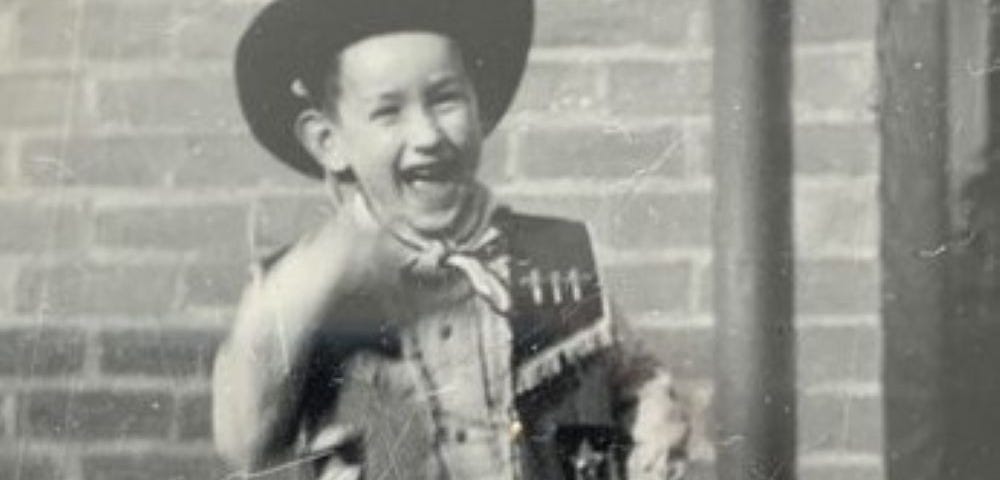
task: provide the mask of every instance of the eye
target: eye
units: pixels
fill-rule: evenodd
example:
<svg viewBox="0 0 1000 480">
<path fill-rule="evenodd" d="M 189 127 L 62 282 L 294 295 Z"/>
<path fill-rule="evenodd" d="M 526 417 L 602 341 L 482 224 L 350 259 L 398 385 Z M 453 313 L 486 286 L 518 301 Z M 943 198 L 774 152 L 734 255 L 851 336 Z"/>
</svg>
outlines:
<svg viewBox="0 0 1000 480">
<path fill-rule="evenodd" d="M 439 92 L 433 95 L 430 100 L 432 105 L 436 108 L 443 109 L 449 109 L 464 104 L 467 98 L 463 91 L 457 89 L 455 90 L 448 90 Z"/>
<path fill-rule="evenodd" d="M 377 107 L 372 110 L 369 116 L 370 120 L 388 121 L 398 116 L 400 112 L 400 106 L 393 104 L 388 104 L 386 105 L 382 105 Z"/>
</svg>

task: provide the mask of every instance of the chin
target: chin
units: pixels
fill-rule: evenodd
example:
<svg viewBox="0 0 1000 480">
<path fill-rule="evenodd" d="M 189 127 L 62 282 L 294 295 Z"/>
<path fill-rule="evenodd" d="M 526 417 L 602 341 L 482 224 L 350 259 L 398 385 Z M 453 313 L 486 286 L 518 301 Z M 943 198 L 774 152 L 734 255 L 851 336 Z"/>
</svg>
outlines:
<svg viewBox="0 0 1000 480">
<path fill-rule="evenodd" d="M 457 205 L 447 209 L 440 209 L 433 211 L 414 212 L 410 215 L 409 222 L 410 226 L 422 234 L 429 236 L 433 236 L 446 235 L 449 231 L 455 227 L 460 216 L 461 208 Z"/>
</svg>

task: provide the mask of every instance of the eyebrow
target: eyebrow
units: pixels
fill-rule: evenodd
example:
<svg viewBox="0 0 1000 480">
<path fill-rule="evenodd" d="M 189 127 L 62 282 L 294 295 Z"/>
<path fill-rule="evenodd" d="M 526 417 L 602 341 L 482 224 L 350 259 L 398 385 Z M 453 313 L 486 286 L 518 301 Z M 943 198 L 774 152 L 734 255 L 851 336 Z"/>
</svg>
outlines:
<svg viewBox="0 0 1000 480">
<path fill-rule="evenodd" d="M 432 79 L 432 80 L 428 88 L 433 91 L 439 90 L 454 85 L 462 85 L 462 81 L 461 77 L 453 73 L 445 73 L 438 78 Z"/>
<path fill-rule="evenodd" d="M 395 91 L 385 91 L 383 92 L 378 92 L 362 95 L 362 100 L 367 103 L 397 102 L 404 96 L 400 93 Z"/>
<path fill-rule="evenodd" d="M 395 90 L 390 89 L 383 91 L 377 91 L 361 94 L 361 100 L 367 104 L 377 104 L 385 102 L 396 102 L 403 98 L 405 95 Z M 463 85 L 461 76 L 451 72 L 447 72 L 436 75 L 436 79 L 433 76 L 428 86 L 428 90 L 435 92 L 457 85 Z"/>
</svg>

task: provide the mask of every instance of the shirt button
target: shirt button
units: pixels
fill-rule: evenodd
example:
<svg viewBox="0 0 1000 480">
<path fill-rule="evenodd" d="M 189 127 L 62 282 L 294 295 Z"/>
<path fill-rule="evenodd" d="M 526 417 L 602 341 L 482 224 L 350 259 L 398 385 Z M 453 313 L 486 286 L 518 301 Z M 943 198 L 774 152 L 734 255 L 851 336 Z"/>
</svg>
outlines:
<svg viewBox="0 0 1000 480">
<path fill-rule="evenodd" d="M 509 431 L 511 439 L 516 439 L 520 436 L 523 431 L 523 424 L 519 421 L 514 421 L 510 424 Z"/>
<path fill-rule="evenodd" d="M 441 338 L 445 340 L 449 339 L 452 333 L 452 329 L 451 325 L 444 325 L 440 330 L 440 334 Z"/>
</svg>

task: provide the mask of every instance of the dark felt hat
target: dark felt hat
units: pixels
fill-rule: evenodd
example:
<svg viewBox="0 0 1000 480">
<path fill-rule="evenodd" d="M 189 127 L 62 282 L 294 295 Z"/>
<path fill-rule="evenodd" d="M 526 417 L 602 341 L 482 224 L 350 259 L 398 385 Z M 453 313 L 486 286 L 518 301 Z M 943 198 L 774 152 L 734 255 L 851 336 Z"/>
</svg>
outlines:
<svg viewBox="0 0 1000 480">
<path fill-rule="evenodd" d="M 299 143 L 294 132 L 294 122 L 300 112 L 312 104 L 301 88 L 303 83 L 325 71 L 338 53 L 352 43 L 370 36 L 393 31 L 430 31 L 445 34 L 457 42 L 477 90 L 484 129 L 488 133 L 494 128 L 510 105 L 524 69 L 531 40 L 533 21 L 533 0 L 276 0 L 262 10 L 243 35 L 237 49 L 235 70 L 238 95 L 244 116 L 257 140 L 280 160 L 304 174 L 319 178 L 323 171 Z"/>
</svg>

